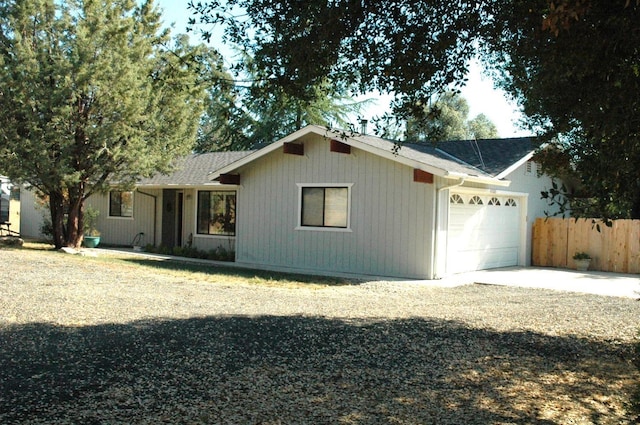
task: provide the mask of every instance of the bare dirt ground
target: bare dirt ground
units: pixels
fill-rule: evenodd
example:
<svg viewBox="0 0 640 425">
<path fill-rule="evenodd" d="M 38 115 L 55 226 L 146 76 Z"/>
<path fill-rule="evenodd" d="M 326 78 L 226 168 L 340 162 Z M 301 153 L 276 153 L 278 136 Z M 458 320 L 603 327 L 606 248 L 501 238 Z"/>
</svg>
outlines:
<svg viewBox="0 0 640 425">
<path fill-rule="evenodd" d="M 182 271 L 175 264 L 131 258 L 118 259 L 88 258 L 30 249 L 0 249 L 3 269 L 0 285 L 0 424 L 174 424 L 606 424 L 634 423 L 626 405 L 640 377 L 632 363 L 640 313 L 640 302 L 626 299 L 517 288 L 474 285 L 451 288 L 389 282 L 366 283 L 319 281 L 279 275 L 191 266 Z"/>
</svg>

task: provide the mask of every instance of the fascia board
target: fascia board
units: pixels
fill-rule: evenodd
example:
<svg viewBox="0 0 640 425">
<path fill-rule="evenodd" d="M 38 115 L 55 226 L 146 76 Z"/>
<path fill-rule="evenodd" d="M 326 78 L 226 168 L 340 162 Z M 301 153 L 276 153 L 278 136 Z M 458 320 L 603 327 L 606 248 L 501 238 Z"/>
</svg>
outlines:
<svg viewBox="0 0 640 425">
<path fill-rule="evenodd" d="M 526 155 L 522 158 L 510 166 L 502 172 L 498 174 L 495 178 L 498 179 L 503 179 L 532 158 L 535 152 L 536 151 L 531 151 Z"/>
<path fill-rule="evenodd" d="M 297 131 L 250 154 L 222 168 L 209 173 L 209 177 L 213 180 L 217 178 L 222 174 L 228 173 L 249 163 L 282 147 L 285 143 L 294 141 L 310 133 L 322 134 L 316 126 L 309 126 Z"/>
<path fill-rule="evenodd" d="M 502 187 L 509 187 L 512 181 L 495 178 L 488 177 L 488 178 L 466 175 L 468 174 L 451 172 L 444 176 L 446 178 L 458 180 L 462 179 L 466 182 L 477 183 L 492 185 Z"/>
<path fill-rule="evenodd" d="M 407 166 L 412 168 L 416 168 L 444 178 L 458 179 L 463 178 L 467 181 L 506 187 L 511 183 L 508 181 L 500 180 L 496 178 L 472 176 L 462 173 L 455 173 L 418 161 L 395 154 L 389 150 L 379 148 L 357 140 L 358 139 L 346 136 L 346 138 L 341 138 L 341 141 L 353 147 L 375 155 Z M 217 178 L 222 174 L 231 172 L 261 157 L 278 149 L 285 143 L 295 141 L 302 137 L 312 133 L 321 136 L 327 136 L 327 129 L 319 126 L 310 125 L 287 136 L 235 162 L 213 172 L 208 175 L 213 180 Z"/>
</svg>

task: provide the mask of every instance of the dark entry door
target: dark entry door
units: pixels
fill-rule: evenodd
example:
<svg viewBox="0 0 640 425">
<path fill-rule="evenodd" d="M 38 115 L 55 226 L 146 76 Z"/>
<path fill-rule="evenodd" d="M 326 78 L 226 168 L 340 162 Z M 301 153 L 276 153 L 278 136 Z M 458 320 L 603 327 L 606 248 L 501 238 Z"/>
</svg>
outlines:
<svg viewBox="0 0 640 425">
<path fill-rule="evenodd" d="M 162 197 L 163 201 L 162 224 L 162 233 L 161 244 L 166 247 L 173 248 L 176 244 L 176 223 L 178 211 L 176 191 L 175 189 L 164 189 Z"/>
<path fill-rule="evenodd" d="M 183 232 L 183 196 L 184 196 L 183 192 L 177 192 L 177 197 L 176 226 L 175 224 L 176 232 L 176 246 L 182 246 L 183 244 L 182 236 Z"/>
</svg>

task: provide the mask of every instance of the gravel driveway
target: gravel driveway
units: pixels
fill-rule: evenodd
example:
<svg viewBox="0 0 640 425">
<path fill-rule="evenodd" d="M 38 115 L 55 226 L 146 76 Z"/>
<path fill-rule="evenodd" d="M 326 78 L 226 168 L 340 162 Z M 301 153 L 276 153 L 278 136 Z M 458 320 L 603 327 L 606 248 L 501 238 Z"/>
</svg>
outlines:
<svg viewBox="0 0 640 425">
<path fill-rule="evenodd" d="M 167 263 L 78 257 L 48 251 L 0 249 L 4 273 L 0 285 L 0 423 L 57 424 L 175 424 L 531 424 L 616 424 L 633 422 L 625 406 L 640 377 L 632 363 L 633 346 L 639 326 L 640 301 L 530 289 L 477 285 L 449 288 L 387 282 L 345 283 L 332 285 L 281 284 L 276 277 L 269 285 L 251 283 L 252 279 L 230 273 L 215 283 L 199 274 L 177 273 L 164 267 Z"/>
</svg>

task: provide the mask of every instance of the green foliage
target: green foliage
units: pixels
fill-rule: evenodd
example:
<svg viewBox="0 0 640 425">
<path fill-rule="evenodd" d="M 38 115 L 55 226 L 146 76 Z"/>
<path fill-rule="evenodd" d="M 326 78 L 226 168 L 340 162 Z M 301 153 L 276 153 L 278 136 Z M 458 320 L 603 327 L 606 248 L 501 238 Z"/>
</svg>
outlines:
<svg viewBox="0 0 640 425">
<path fill-rule="evenodd" d="M 463 79 L 466 69 L 466 61 L 473 56 L 473 45 L 484 23 L 479 18 L 491 12 L 483 2 L 432 0 L 362 2 L 350 0 L 300 2 L 263 0 L 229 0 L 192 3 L 190 7 L 199 14 L 200 22 L 224 25 L 227 39 L 239 45 L 243 51 L 251 52 L 258 69 L 281 86 L 288 94 L 298 98 L 313 98 L 315 94 L 311 89 L 328 78 L 336 84 L 355 85 L 360 92 L 380 91 L 402 94 L 431 94 Z M 211 32 L 204 32 L 205 38 L 210 37 Z M 238 9 L 243 11 L 237 19 Z"/>
<path fill-rule="evenodd" d="M 498 138 L 499 136 L 496 125 L 484 114 L 481 113 L 474 118 L 467 122 L 468 132 L 469 130 L 470 139 L 487 139 Z"/>
<path fill-rule="evenodd" d="M 573 255 L 573 259 L 576 260 L 586 260 L 591 259 L 591 258 L 589 254 L 585 252 L 577 252 Z"/>
<path fill-rule="evenodd" d="M 640 176 L 637 165 L 640 161 L 640 126 L 637 119 L 640 91 L 640 5 L 624 0 L 592 0 L 585 2 L 565 1 L 561 9 L 571 15 L 549 13 L 548 1 L 507 2 L 496 16 L 496 29 L 503 36 L 490 40 L 485 57 L 488 63 L 496 63 L 496 74 L 502 87 L 516 97 L 529 119 L 529 124 L 554 144 L 555 148 L 542 164 L 553 174 L 568 174 L 578 182 L 573 188 L 578 198 L 589 199 L 588 213 L 605 219 L 622 218 L 640 218 Z"/>
<path fill-rule="evenodd" d="M 100 236 L 100 233 L 96 227 L 97 221 L 100 214 L 99 210 L 92 207 L 87 207 L 84 212 L 84 223 L 83 231 L 85 235 L 90 236 Z"/>
<path fill-rule="evenodd" d="M 250 149 L 281 138 L 310 124 L 329 126 L 348 127 L 347 115 L 357 114 L 367 101 L 355 102 L 341 86 L 336 86 L 325 80 L 310 89 L 315 94 L 309 99 L 301 99 L 291 96 L 278 85 L 263 77 L 249 56 L 244 55 L 242 64 L 248 74 L 244 77 L 251 85 L 244 87 L 235 86 L 232 75 L 223 70 L 221 62 L 215 67 L 219 84 L 210 85 L 208 105 L 202 120 L 195 150 L 199 152 Z"/>
<path fill-rule="evenodd" d="M 425 107 L 419 112 L 419 116 L 413 115 L 407 120 L 406 129 L 406 140 L 411 141 L 463 140 L 486 138 L 494 138 L 498 136 L 496 127 L 484 114 L 479 115 L 472 120 L 468 120 L 469 108 L 467 100 L 454 92 L 447 92 L 437 98 L 433 105 Z"/>
<path fill-rule="evenodd" d="M 603 218 L 624 217 L 640 218 L 640 174 L 636 171 L 640 158 L 640 125 L 637 112 L 640 107 L 640 2 L 625 0 L 412 0 L 383 0 L 366 2 L 350 0 L 292 2 L 288 0 L 229 0 L 190 3 L 200 22 L 223 26 L 226 38 L 250 53 L 260 74 L 294 98 L 310 100 L 319 95 L 312 89 L 328 79 L 334 85 L 343 85 L 362 93 L 377 91 L 394 94 L 393 113 L 399 121 L 431 114 L 425 107 L 433 96 L 463 85 L 469 61 L 479 54 L 502 86 L 522 106 L 530 128 L 550 141 L 555 140 L 556 152 L 569 158 L 568 167 L 580 183 L 586 197 L 593 200 L 593 211 Z M 384 136 L 389 122 L 381 119 L 377 132 Z"/>
<path fill-rule="evenodd" d="M 0 166 L 14 180 L 27 182 L 48 197 L 55 246 L 78 246 L 82 236 L 83 221 L 82 204 L 93 193 L 106 191 L 110 183 L 116 181 L 127 187 L 142 176 L 170 170 L 174 159 L 189 152 L 193 144 L 204 93 L 198 82 L 198 73 L 190 65 L 194 51 L 183 39 L 171 44 L 166 31 L 161 30 L 160 14 L 151 0 L 139 4 L 132 0 L 75 0 L 64 2 L 49 0 L 10 0 L 0 5 L 0 147 Z"/>
</svg>

